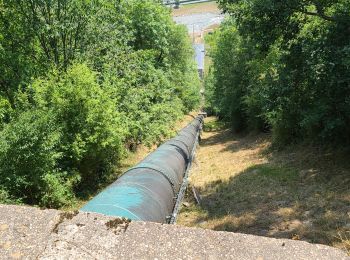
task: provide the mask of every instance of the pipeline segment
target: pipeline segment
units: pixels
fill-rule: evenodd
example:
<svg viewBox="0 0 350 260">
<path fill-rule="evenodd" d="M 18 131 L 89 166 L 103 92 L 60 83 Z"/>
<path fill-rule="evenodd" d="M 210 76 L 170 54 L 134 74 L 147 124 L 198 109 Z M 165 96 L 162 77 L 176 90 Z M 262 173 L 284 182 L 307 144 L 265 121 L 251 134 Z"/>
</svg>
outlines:
<svg viewBox="0 0 350 260">
<path fill-rule="evenodd" d="M 100 213 L 105 215 L 123 217 L 133 220 L 148 221 L 164 223 L 168 222 L 171 218 L 180 188 L 183 186 L 184 176 L 191 164 L 193 153 L 203 122 L 203 116 L 198 116 L 188 125 L 179 132 L 177 136 L 164 143 L 137 165 L 127 171 L 115 182 L 108 187 L 85 205 L 81 210 L 85 212 L 93 212 Z"/>
</svg>

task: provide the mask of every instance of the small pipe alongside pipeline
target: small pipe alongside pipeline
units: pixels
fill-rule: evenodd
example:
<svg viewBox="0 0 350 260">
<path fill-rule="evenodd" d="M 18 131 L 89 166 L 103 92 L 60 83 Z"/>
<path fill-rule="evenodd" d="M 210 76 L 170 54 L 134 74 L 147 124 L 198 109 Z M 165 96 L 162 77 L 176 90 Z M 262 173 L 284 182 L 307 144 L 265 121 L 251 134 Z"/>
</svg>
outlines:
<svg viewBox="0 0 350 260">
<path fill-rule="evenodd" d="M 187 186 L 187 178 L 194 154 L 195 149 L 203 123 L 203 116 L 200 115 L 188 125 L 179 132 L 177 136 L 162 144 L 159 148 L 149 155 L 140 163 L 126 172 L 114 183 L 108 187 L 85 205 L 81 210 L 87 212 L 94 212 L 112 216 L 126 217 L 132 220 L 150 221 L 164 223 L 175 222 L 179 208 Z"/>
<path fill-rule="evenodd" d="M 200 136 L 200 132 L 202 129 L 202 125 L 200 129 L 198 132 L 197 132 L 195 144 L 191 153 L 190 159 L 186 169 L 182 185 L 178 194 L 177 198 L 172 215 L 170 219 L 169 224 L 175 224 L 177 220 L 178 214 L 181 208 L 181 206 L 188 184 L 189 173 L 192 165 L 192 163 L 195 157 L 196 146 L 197 146 Z"/>
</svg>

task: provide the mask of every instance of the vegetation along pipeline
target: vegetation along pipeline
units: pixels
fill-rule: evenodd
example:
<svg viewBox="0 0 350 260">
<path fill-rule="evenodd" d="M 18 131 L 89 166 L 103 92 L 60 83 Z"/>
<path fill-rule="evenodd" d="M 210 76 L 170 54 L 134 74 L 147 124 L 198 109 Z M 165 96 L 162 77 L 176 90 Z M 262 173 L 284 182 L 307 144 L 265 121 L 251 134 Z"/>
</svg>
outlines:
<svg viewBox="0 0 350 260">
<path fill-rule="evenodd" d="M 164 223 L 169 222 L 174 222 L 176 219 L 177 206 L 181 201 L 186 188 L 188 172 L 193 158 L 203 121 L 203 116 L 198 116 L 188 125 L 179 132 L 177 136 L 164 143 L 156 150 L 145 158 L 141 163 L 130 169 L 121 177 L 84 206 L 80 211 L 100 213 L 106 215 L 124 217 L 134 220 L 148 221 Z"/>
<path fill-rule="evenodd" d="M 88 199 L 117 179 L 123 170 L 123 161 L 128 160 L 141 147 L 152 147 L 173 136 L 175 124 L 186 114 L 197 110 L 200 104 L 200 81 L 193 57 L 194 53 L 186 27 L 173 23 L 169 8 L 154 0 L 111 0 L 83 1 L 79 0 L 29 1 L 10 1 L 0 0 L 0 204 L 23 204 L 56 209 L 77 209 Z"/>
</svg>

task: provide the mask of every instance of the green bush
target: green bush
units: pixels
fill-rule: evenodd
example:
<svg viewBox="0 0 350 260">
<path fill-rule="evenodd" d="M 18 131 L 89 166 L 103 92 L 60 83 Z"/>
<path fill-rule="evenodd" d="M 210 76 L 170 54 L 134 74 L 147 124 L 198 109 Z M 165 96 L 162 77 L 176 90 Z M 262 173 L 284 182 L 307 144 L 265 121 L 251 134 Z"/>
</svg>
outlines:
<svg viewBox="0 0 350 260">
<path fill-rule="evenodd" d="M 327 1 L 283 1 L 271 5 L 271 0 L 263 0 L 247 2 L 242 0 L 219 0 L 221 6 L 232 15 L 221 27 L 212 44 L 214 48 L 213 94 L 209 98 L 209 104 L 215 104 L 220 116 L 231 123 L 236 130 L 247 129 L 272 130 L 275 143 L 280 145 L 306 140 L 316 142 L 350 144 L 350 137 L 350 95 L 349 64 L 350 34 L 346 32 L 350 25 L 349 13 L 350 7 L 348 0 Z"/>
<path fill-rule="evenodd" d="M 79 182 L 80 178 L 78 173 L 72 175 L 71 173 L 69 177 L 64 173 L 60 173 L 51 174 L 53 173 L 48 173 L 43 176 L 43 181 L 44 185 L 40 194 L 40 205 L 45 207 L 54 208 L 71 205 L 75 199 L 74 190 L 74 186 Z"/>
<path fill-rule="evenodd" d="M 38 204 L 42 203 L 42 196 L 48 184 L 44 176 L 49 174 L 53 176 L 57 174 L 62 174 L 57 161 L 62 158 L 62 153 L 59 152 L 59 147 L 61 136 L 60 127 L 56 124 L 53 114 L 42 111 L 35 110 L 31 110 L 22 114 L 15 120 L 5 126 L 0 136 L 0 187 L 2 187 L 2 194 L 7 194 L 6 197 L 11 197 L 16 198 L 25 203 Z M 72 197 L 72 189 L 67 189 L 66 192 L 69 196 L 60 198 L 60 200 L 66 200 L 69 202 L 68 197 Z M 60 201 L 52 200 L 52 204 L 56 206 L 61 206 Z M 46 196 L 51 196 L 48 192 Z"/>
<path fill-rule="evenodd" d="M 133 150 L 139 145 L 157 143 L 172 134 L 172 127 L 183 114 L 199 107 L 199 77 L 193 61 L 193 50 L 185 27 L 175 25 L 167 8 L 153 0 L 140 1 L 132 0 L 64 1 L 55 0 L 51 1 L 0 1 L 0 145 L 0 202 L 20 202 L 50 207 L 60 207 L 72 204 L 76 196 L 96 191 L 99 186 L 109 179 L 125 153 L 125 148 Z"/>
<path fill-rule="evenodd" d="M 173 86 L 162 70 L 155 68 L 153 62 L 147 58 L 148 51 L 139 51 L 129 56 L 129 63 L 124 68 L 125 76 L 122 78 L 111 78 L 107 85 L 112 89 L 116 104 L 117 109 L 123 116 L 123 120 L 126 130 L 126 138 L 129 148 L 142 143 L 150 144 L 170 134 L 170 127 L 182 114 L 183 105 L 180 98 L 176 95 Z"/>
<path fill-rule="evenodd" d="M 232 127 L 235 131 L 240 131 L 245 129 L 247 125 L 244 108 L 242 105 L 244 96 L 247 91 L 248 80 L 247 79 L 246 74 L 248 70 L 247 65 L 248 58 L 246 54 L 240 37 L 236 28 L 227 23 L 221 29 L 217 39 L 216 47 L 213 51 L 213 61 L 215 65 L 213 73 L 215 80 L 215 86 L 217 87 L 212 97 L 216 101 L 208 101 L 217 104 L 219 115 L 221 118 L 231 123 Z"/>
<path fill-rule="evenodd" d="M 20 200 L 17 200 L 17 201 L 10 198 L 10 196 L 8 192 L 5 188 L 0 188 L 0 203 L 3 204 L 19 204 L 20 202 Z"/>
<path fill-rule="evenodd" d="M 44 111 L 53 111 L 57 124 L 61 129 L 60 151 L 63 155 L 60 161 L 60 166 L 64 169 L 70 172 L 79 172 L 82 184 L 88 184 L 92 185 L 105 177 L 113 171 L 115 165 L 119 162 L 123 155 L 123 148 L 122 144 L 124 139 L 125 131 L 121 122 L 119 114 L 116 110 L 114 100 L 109 97 L 110 91 L 101 87 L 97 82 L 97 75 L 93 72 L 84 64 L 76 64 L 68 69 L 67 73 L 62 75 L 54 74 L 49 78 L 44 80 L 38 80 L 34 82 L 30 91 L 34 93 L 32 97 L 35 107 Z"/>
<path fill-rule="evenodd" d="M 49 79 L 35 81 L 27 94 L 29 99 L 33 104 L 33 108 L 20 114 L 17 118 L 6 125 L 1 133 L 0 142 L 0 174 L 1 178 L 0 187 L 4 187 L 11 197 L 20 198 L 23 202 L 52 207 L 58 207 L 69 204 L 74 198 L 74 190 L 96 185 L 110 174 L 123 155 L 123 146 L 124 130 L 112 99 L 108 95 L 108 91 L 103 89 L 97 84 L 96 75 L 85 65 L 77 64 L 68 69 L 67 73 L 62 75 L 53 74 Z"/>
<path fill-rule="evenodd" d="M 0 96 L 0 129 L 1 131 L 2 127 L 4 124 L 9 122 L 10 120 L 12 109 L 9 101 L 6 99 Z"/>
</svg>

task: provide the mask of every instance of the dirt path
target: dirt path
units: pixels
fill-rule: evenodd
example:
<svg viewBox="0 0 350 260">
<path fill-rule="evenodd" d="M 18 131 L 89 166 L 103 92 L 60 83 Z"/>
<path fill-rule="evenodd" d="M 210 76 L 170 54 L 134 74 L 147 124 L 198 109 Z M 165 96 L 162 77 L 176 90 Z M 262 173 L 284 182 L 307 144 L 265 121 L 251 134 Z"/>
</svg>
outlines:
<svg viewBox="0 0 350 260">
<path fill-rule="evenodd" d="M 201 205 L 196 205 L 192 194 L 188 193 L 177 224 L 189 226 L 194 226 L 216 230 L 231 231 L 280 238 L 287 238 L 331 245 L 346 250 L 350 250 L 350 166 L 347 157 L 348 151 L 327 151 L 312 147 L 290 147 L 282 151 L 271 151 L 270 146 L 270 136 L 266 134 L 242 136 L 234 135 L 228 130 L 219 125 L 213 118 L 208 118 L 205 127 L 212 130 L 204 132 L 202 142 L 197 154 L 197 165 L 192 169 L 191 185 L 196 187 L 202 198 Z"/>
</svg>

